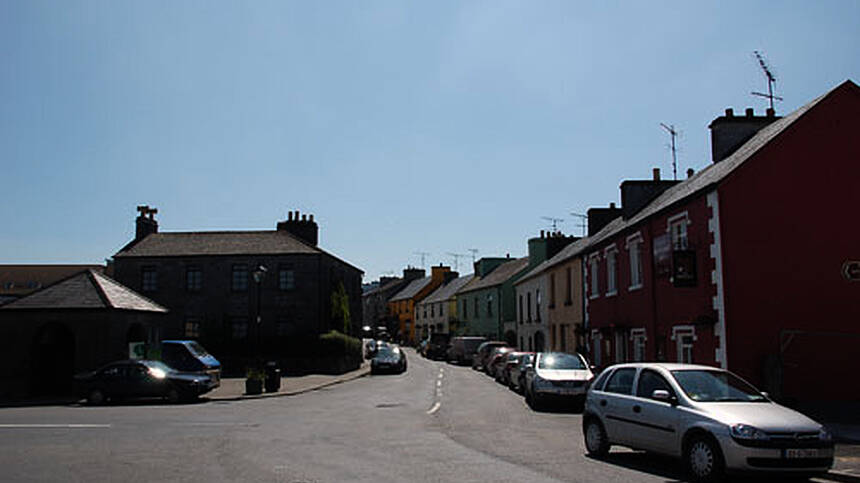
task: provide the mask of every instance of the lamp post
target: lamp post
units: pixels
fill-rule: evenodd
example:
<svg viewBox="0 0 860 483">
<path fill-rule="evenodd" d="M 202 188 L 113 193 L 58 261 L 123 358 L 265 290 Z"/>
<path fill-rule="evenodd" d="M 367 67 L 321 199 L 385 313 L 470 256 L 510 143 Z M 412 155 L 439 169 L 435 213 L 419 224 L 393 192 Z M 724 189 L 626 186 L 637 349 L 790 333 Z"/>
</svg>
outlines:
<svg viewBox="0 0 860 483">
<path fill-rule="evenodd" d="M 264 265 L 259 264 L 252 274 L 256 285 L 256 341 L 255 354 L 258 360 L 257 361 L 258 366 L 262 367 L 262 362 L 260 352 L 260 340 L 261 324 L 262 320 L 261 315 L 261 283 L 268 269 Z"/>
</svg>

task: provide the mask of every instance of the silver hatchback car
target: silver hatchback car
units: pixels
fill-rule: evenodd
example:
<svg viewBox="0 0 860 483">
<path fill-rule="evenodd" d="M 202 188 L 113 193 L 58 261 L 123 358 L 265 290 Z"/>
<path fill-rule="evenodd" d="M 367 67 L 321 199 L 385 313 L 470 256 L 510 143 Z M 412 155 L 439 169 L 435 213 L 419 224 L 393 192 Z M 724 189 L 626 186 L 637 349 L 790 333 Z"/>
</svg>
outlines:
<svg viewBox="0 0 860 483">
<path fill-rule="evenodd" d="M 774 471 L 810 474 L 825 473 L 833 464 L 833 438 L 823 426 L 800 413 L 775 403 L 744 380 L 725 370 L 708 366 L 666 363 L 633 363 L 614 365 L 604 370 L 588 390 L 583 417 L 583 431 L 588 454 L 600 457 L 614 444 L 680 457 L 694 481 L 716 480 L 724 471 Z"/>
</svg>

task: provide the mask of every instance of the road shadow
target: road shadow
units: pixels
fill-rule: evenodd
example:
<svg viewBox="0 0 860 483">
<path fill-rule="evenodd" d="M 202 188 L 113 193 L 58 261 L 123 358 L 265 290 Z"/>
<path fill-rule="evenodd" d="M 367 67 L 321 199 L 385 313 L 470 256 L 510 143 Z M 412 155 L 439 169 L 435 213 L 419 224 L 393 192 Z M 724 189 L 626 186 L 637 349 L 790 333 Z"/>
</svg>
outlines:
<svg viewBox="0 0 860 483">
<path fill-rule="evenodd" d="M 640 451 L 612 451 L 602 458 L 585 455 L 592 460 L 614 465 L 664 478 L 671 483 L 689 482 L 692 480 L 687 475 L 680 461 L 671 457 Z M 809 481 L 809 477 L 781 474 L 764 475 L 754 474 L 734 474 L 728 475 L 721 481 L 727 482 L 750 483 L 760 483 L 802 482 Z"/>
<path fill-rule="evenodd" d="M 200 397 L 192 400 L 183 400 L 178 402 L 172 403 L 163 398 L 141 398 L 113 400 L 97 405 L 87 403 L 84 399 L 68 405 L 72 407 L 85 407 L 89 408 L 100 407 L 134 407 L 157 406 L 190 406 L 204 404 L 211 402 L 207 397 Z"/>
</svg>

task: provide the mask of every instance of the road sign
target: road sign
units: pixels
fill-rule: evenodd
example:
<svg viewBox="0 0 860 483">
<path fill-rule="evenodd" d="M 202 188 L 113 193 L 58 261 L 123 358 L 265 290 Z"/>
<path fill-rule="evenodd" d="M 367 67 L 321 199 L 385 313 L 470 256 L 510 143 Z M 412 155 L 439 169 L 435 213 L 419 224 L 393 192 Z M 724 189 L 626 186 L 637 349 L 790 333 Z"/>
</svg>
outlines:
<svg viewBox="0 0 860 483">
<path fill-rule="evenodd" d="M 842 267 L 842 273 L 845 279 L 849 281 L 860 281 L 860 261 L 846 261 Z"/>
</svg>

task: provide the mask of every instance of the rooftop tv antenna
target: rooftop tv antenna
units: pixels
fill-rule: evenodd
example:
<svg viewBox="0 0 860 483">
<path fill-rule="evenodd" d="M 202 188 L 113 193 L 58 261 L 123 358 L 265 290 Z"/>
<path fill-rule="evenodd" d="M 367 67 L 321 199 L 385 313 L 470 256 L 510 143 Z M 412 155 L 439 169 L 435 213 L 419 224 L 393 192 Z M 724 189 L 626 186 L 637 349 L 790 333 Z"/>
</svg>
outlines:
<svg viewBox="0 0 860 483">
<path fill-rule="evenodd" d="M 459 271 L 458 264 L 459 266 L 459 259 L 467 257 L 467 255 L 450 252 L 447 252 L 447 256 L 448 255 L 454 258 L 454 264 L 455 268 L 454 269 L 455 271 Z"/>
<path fill-rule="evenodd" d="M 578 227 L 582 228 L 582 236 L 586 236 L 586 232 L 588 216 L 585 214 L 571 212 L 570 215 L 579 218 L 577 225 Z"/>
<path fill-rule="evenodd" d="M 557 224 L 564 221 L 564 219 L 545 216 L 540 217 L 545 220 L 550 221 L 552 224 L 552 231 L 553 233 L 557 232 Z"/>
<path fill-rule="evenodd" d="M 774 110 L 774 100 L 783 101 L 783 98 L 773 95 L 773 84 L 775 83 L 776 79 L 759 51 L 754 51 L 754 54 L 761 68 L 767 77 L 768 83 L 768 94 L 757 92 L 751 92 L 752 95 L 768 98 L 770 109 Z"/>
<path fill-rule="evenodd" d="M 418 251 L 414 252 L 415 255 L 419 255 L 421 258 L 421 269 L 426 268 L 425 263 L 426 257 L 430 255 L 431 254 L 427 252 Z"/>
<path fill-rule="evenodd" d="M 670 134 L 671 140 L 672 163 L 673 171 L 673 179 L 677 182 L 677 170 L 676 147 L 675 140 L 678 133 L 675 129 L 673 125 L 667 125 L 663 123 L 659 124 Z"/>
<path fill-rule="evenodd" d="M 471 253 L 472 257 L 472 263 L 474 264 L 476 260 L 476 256 L 479 250 L 474 248 L 471 248 L 466 251 L 469 251 Z"/>
</svg>

